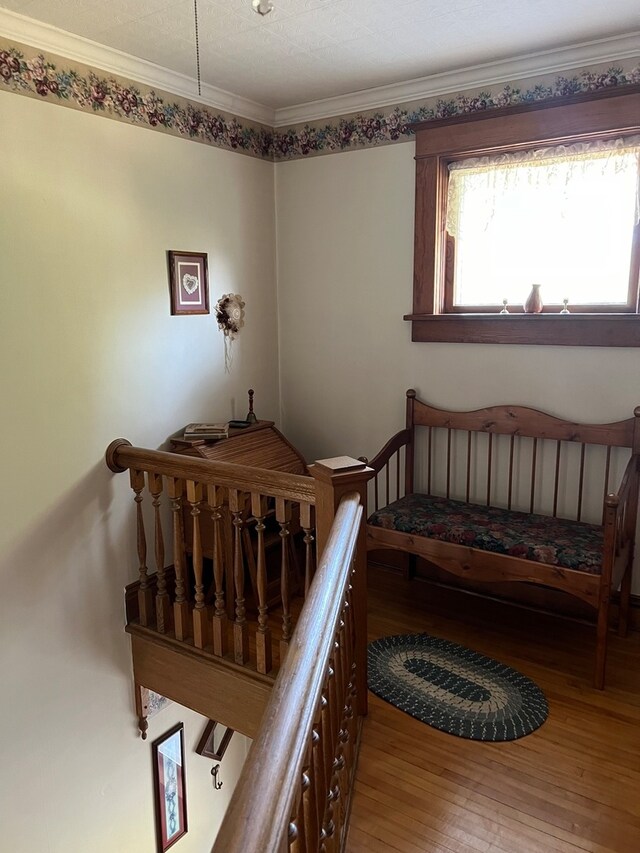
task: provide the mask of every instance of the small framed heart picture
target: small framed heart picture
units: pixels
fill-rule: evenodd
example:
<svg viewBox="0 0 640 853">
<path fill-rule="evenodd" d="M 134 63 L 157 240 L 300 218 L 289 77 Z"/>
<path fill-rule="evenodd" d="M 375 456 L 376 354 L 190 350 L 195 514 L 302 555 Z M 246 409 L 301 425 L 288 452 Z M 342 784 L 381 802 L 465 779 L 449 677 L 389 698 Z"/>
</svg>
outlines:
<svg viewBox="0 0 640 853">
<path fill-rule="evenodd" d="M 209 314 L 208 271 L 206 253 L 168 251 L 169 280 L 171 301 L 171 315 Z"/>
</svg>

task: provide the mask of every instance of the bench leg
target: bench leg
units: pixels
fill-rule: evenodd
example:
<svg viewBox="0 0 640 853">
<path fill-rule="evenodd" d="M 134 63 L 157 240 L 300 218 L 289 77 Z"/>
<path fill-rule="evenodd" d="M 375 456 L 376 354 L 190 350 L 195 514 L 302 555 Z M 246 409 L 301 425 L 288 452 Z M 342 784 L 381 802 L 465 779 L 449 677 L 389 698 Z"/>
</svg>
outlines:
<svg viewBox="0 0 640 853">
<path fill-rule="evenodd" d="M 632 557 L 630 557 L 629 562 L 624 573 L 620 590 L 619 611 L 618 630 L 619 636 L 626 637 L 628 633 L 628 623 L 631 593 L 632 569 Z"/>
<path fill-rule="evenodd" d="M 604 689 L 608 633 L 609 605 L 609 595 L 607 591 L 606 599 L 601 600 L 599 607 L 597 626 L 596 658 L 594 678 L 594 687 L 600 690 Z"/>
<path fill-rule="evenodd" d="M 416 555 L 412 554 L 408 554 L 404 556 L 406 559 L 404 567 L 403 574 L 404 579 L 409 581 L 414 579 L 416 573 L 417 559 Z"/>
</svg>

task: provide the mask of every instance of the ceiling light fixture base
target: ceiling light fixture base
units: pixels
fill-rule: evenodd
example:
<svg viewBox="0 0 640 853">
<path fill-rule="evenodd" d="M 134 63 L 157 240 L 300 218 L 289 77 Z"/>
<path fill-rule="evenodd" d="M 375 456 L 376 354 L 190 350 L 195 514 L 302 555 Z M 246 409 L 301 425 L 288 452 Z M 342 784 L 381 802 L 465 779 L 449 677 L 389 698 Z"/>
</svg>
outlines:
<svg viewBox="0 0 640 853">
<path fill-rule="evenodd" d="M 274 6 L 272 0 L 252 0 L 252 6 L 255 12 L 262 16 L 266 16 L 268 14 L 273 10 Z"/>
</svg>

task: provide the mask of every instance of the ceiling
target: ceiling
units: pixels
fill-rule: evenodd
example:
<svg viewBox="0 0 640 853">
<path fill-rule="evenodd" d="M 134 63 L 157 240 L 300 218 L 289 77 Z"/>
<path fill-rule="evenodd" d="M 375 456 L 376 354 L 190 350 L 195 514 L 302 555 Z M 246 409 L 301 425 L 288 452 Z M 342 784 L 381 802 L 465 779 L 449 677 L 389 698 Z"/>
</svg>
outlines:
<svg viewBox="0 0 640 853">
<path fill-rule="evenodd" d="M 286 107 L 517 56 L 629 33 L 640 28 L 638 0 L 572 0 L 568 3 L 557 0 L 273 0 L 275 9 L 263 18 L 253 11 L 250 0 L 197 0 L 202 82 L 274 109 Z M 0 0 L 0 6 L 190 77 L 195 77 L 194 0 Z"/>
</svg>

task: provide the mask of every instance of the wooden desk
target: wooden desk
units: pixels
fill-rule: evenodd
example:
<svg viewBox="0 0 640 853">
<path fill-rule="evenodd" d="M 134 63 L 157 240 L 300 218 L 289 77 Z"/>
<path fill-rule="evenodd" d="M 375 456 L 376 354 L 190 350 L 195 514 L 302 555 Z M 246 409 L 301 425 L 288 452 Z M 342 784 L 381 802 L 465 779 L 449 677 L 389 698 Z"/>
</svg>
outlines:
<svg viewBox="0 0 640 853">
<path fill-rule="evenodd" d="M 229 430 L 229 438 L 215 441 L 172 439 L 171 451 L 179 453 L 217 461 L 223 461 L 298 474 L 308 474 L 306 462 L 299 452 L 274 425 L 273 421 L 261 420 L 251 426 L 241 429 L 237 428 Z"/>
<path fill-rule="evenodd" d="M 229 462 L 295 474 L 308 475 L 307 463 L 299 452 L 274 425 L 273 421 L 261 420 L 249 427 L 230 429 L 228 438 L 214 441 L 172 439 L 171 451 L 178 453 L 216 461 Z M 225 506 L 223 525 L 227 609 L 229 616 L 233 618 L 232 542 L 231 521 Z M 242 531 L 244 561 L 248 570 L 255 597 L 256 577 L 253 536 L 248 525 Z M 292 589 L 296 589 L 300 584 L 298 566 L 293 541 L 299 530 L 299 520 L 295 512 L 290 525 L 291 564 L 295 577 L 292 581 Z M 268 552 L 282 544 L 272 514 L 268 512 L 265 542 Z M 201 527 L 201 545 L 204 558 L 213 559 L 213 532 L 210 524 L 204 522 Z M 186 552 L 190 554 L 192 549 L 191 511 L 189 506 L 183 505 L 183 514 Z M 279 589 L 277 574 L 266 590 L 270 606 L 276 603 Z M 267 566 L 270 573 L 277 572 L 277 560 L 275 566 Z M 248 503 L 244 515 L 246 521 L 250 516 Z M 211 587 L 206 600 L 211 601 Z M 254 606 L 250 600 L 247 607 Z"/>
</svg>

